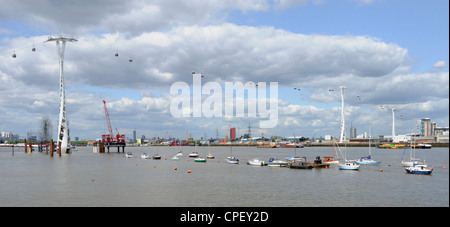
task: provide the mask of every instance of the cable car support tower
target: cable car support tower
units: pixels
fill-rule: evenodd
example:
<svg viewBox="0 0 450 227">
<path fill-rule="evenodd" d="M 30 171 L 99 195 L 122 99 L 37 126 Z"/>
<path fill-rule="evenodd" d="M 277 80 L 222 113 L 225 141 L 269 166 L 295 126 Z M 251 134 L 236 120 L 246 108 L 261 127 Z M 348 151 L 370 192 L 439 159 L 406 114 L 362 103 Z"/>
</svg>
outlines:
<svg viewBox="0 0 450 227">
<path fill-rule="evenodd" d="M 64 64 L 64 55 L 66 42 L 77 42 L 78 40 L 71 38 L 67 38 L 60 36 L 56 38 L 51 37 L 50 36 L 46 42 L 50 42 L 55 41 L 56 43 L 59 60 L 60 74 L 60 95 L 59 118 L 58 124 L 57 145 L 61 152 L 70 153 L 70 142 L 69 129 L 65 105 L 65 95 L 63 66 Z"/>
</svg>

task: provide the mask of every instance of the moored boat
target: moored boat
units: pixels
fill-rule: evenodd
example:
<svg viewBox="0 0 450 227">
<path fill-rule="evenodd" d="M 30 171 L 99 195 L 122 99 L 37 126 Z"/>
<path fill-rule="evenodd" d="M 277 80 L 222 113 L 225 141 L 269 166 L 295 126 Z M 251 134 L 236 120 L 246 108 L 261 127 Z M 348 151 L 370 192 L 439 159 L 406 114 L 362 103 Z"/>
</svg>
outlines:
<svg viewBox="0 0 450 227">
<path fill-rule="evenodd" d="M 131 152 L 127 152 L 125 156 L 127 158 L 132 158 L 133 156 Z"/>
<path fill-rule="evenodd" d="M 287 166 L 290 168 L 295 169 L 312 169 L 313 167 L 313 166 L 308 164 L 306 158 L 307 157 L 301 157 L 300 159 L 296 159 L 293 161 L 289 162 Z"/>
<path fill-rule="evenodd" d="M 360 166 L 360 165 L 354 162 L 346 162 L 343 164 L 339 164 L 338 166 L 340 170 L 359 170 Z"/>
<path fill-rule="evenodd" d="M 275 158 L 270 158 L 267 164 L 267 166 L 272 167 L 285 167 L 289 164 L 287 163 L 289 162 Z"/>
<path fill-rule="evenodd" d="M 210 153 L 209 153 L 206 158 L 209 159 L 214 159 L 215 157 Z"/>
<path fill-rule="evenodd" d="M 143 152 L 145 153 L 141 154 L 141 158 L 146 159 L 150 159 L 150 157 L 147 153 Z"/>
<path fill-rule="evenodd" d="M 199 156 L 198 152 L 192 152 L 187 155 L 190 157 L 198 157 Z"/>
<path fill-rule="evenodd" d="M 422 164 L 418 164 L 410 167 L 406 167 L 405 169 L 407 173 L 412 174 L 417 174 L 430 175 L 432 173 L 433 169 L 431 168 L 427 168 L 427 166 Z"/>
<path fill-rule="evenodd" d="M 330 165 L 330 163 L 323 163 L 321 159 L 320 160 L 320 156 L 316 156 L 316 160 L 315 158 L 314 163 L 309 163 L 308 161 L 308 165 L 310 165 L 315 168 L 328 168 Z"/>
<path fill-rule="evenodd" d="M 196 162 L 206 162 L 206 158 L 200 157 L 196 158 L 193 160 Z"/>
<path fill-rule="evenodd" d="M 161 158 L 161 156 L 159 154 L 155 154 L 152 158 L 156 160 L 160 160 Z"/>
<path fill-rule="evenodd" d="M 251 159 L 253 160 L 248 160 L 247 163 L 248 165 L 261 166 L 267 165 L 264 161 L 257 159 Z"/>
<path fill-rule="evenodd" d="M 237 157 L 231 156 L 227 158 L 227 162 L 230 164 L 239 164 L 239 159 L 235 158 Z"/>
</svg>

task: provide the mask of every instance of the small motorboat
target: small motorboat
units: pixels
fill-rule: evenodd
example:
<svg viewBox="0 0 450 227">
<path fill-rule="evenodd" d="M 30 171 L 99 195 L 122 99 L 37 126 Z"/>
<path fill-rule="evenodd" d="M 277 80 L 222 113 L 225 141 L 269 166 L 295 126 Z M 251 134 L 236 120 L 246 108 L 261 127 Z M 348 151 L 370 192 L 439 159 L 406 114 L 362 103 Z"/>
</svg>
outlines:
<svg viewBox="0 0 450 227">
<path fill-rule="evenodd" d="M 161 156 L 159 154 L 155 154 L 152 158 L 156 160 L 160 160 L 161 158 Z"/>
<path fill-rule="evenodd" d="M 267 165 L 264 161 L 257 159 L 251 159 L 253 160 L 248 160 L 247 163 L 248 165 L 261 166 Z"/>
<path fill-rule="evenodd" d="M 354 162 L 346 162 L 343 164 L 339 164 L 338 166 L 340 170 L 359 170 L 360 166 L 360 165 Z"/>
<path fill-rule="evenodd" d="M 231 156 L 227 158 L 227 162 L 230 164 L 239 164 L 239 159 L 235 158 L 237 157 Z"/>
<path fill-rule="evenodd" d="M 150 159 L 150 157 L 147 153 L 143 153 L 141 156 L 141 158 L 146 159 Z"/>
<path fill-rule="evenodd" d="M 432 172 L 434 170 L 429 168 L 425 165 L 421 164 L 417 164 L 410 167 L 406 167 L 405 169 L 407 173 L 412 174 L 417 174 L 430 175 Z"/>
<path fill-rule="evenodd" d="M 210 152 L 207 156 L 207 159 L 214 159 L 215 158 Z"/>
<path fill-rule="evenodd" d="M 199 156 L 198 152 L 191 152 L 193 153 L 189 153 L 188 156 L 191 157 L 198 157 Z"/>
<path fill-rule="evenodd" d="M 288 163 L 288 167 L 294 169 L 312 169 L 313 167 L 313 166 L 308 164 L 306 160 L 306 157 L 302 157 L 302 158 L 299 159 L 299 158 L 294 159 Z"/>
<path fill-rule="evenodd" d="M 171 158 L 171 159 L 175 161 L 179 160 L 178 156 L 176 155 Z"/>
<path fill-rule="evenodd" d="M 267 166 L 272 167 L 284 167 L 288 166 L 288 162 L 286 161 L 275 158 L 270 158 L 267 164 Z"/>
<path fill-rule="evenodd" d="M 125 156 L 127 158 L 132 158 L 133 156 L 131 152 L 127 152 Z"/>
<path fill-rule="evenodd" d="M 182 151 L 180 151 L 175 155 L 178 157 L 182 157 L 183 156 Z"/>
<path fill-rule="evenodd" d="M 196 162 L 206 162 L 206 158 L 200 157 L 196 158 L 193 160 Z"/>
</svg>

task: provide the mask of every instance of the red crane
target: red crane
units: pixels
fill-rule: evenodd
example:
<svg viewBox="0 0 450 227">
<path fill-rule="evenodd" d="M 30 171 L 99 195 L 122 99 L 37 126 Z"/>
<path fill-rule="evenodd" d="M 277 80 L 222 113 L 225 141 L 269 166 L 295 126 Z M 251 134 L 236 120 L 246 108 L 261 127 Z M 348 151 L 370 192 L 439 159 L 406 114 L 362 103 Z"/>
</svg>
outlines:
<svg viewBox="0 0 450 227">
<path fill-rule="evenodd" d="M 106 104 L 105 100 L 103 100 L 105 113 L 107 123 L 109 134 L 103 135 L 102 136 L 102 141 L 105 142 L 111 142 L 124 143 L 125 141 L 125 135 L 121 135 L 118 133 L 115 139 L 114 137 L 110 121 L 110 118 L 108 110 Z"/>
<path fill-rule="evenodd" d="M 109 132 L 110 138 L 111 140 L 114 136 L 113 135 L 112 128 L 111 126 L 109 113 L 107 108 L 105 100 L 103 100 L 105 113 L 106 117 L 107 124 Z"/>
</svg>

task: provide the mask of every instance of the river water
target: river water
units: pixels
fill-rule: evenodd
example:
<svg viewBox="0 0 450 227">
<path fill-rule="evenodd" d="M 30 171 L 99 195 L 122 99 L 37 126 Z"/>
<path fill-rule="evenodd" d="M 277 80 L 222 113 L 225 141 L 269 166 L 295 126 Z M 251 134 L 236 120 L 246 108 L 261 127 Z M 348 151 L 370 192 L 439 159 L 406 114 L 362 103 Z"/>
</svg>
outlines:
<svg viewBox="0 0 450 227">
<path fill-rule="evenodd" d="M 110 153 L 94 154 L 91 147 L 80 147 L 71 154 L 63 154 L 60 158 L 56 153 L 53 158 L 44 152 L 25 153 L 23 149 L 15 148 L 14 155 L 11 148 L 0 148 L 0 206 L 88 206 L 202 207 L 352 207 L 356 206 L 395 207 L 409 206 L 414 207 L 449 207 L 449 148 L 434 148 L 426 150 L 416 150 L 416 157 L 426 160 L 429 166 L 434 166 L 432 175 L 415 175 L 407 174 L 400 164 L 402 157 L 409 158 L 409 150 L 377 150 L 372 147 L 372 157 L 383 162 L 376 166 L 362 166 L 359 171 L 339 170 L 336 165 L 326 169 L 316 169 L 308 170 L 246 165 L 247 160 L 256 157 L 267 161 L 271 157 L 284 158 L 296 155 L 307 157 L 312 163 L 316 156 L 329 156 L 332 152 L 331 147 L 316 147 L 277 149 L 246 147 L 127 147 L 126 152 L 132 152 L 135 157 L 126 159 L 124 153 L 117 153 L 116 149 L 111 149 Z M 348 147 L 346 151 L 347 159 L 355 159 L 368 154 L 368 148 L 360 147 Z M 195 150 L 205 156 L 209 153 L 215 154 L 215 158 L 204 163 L 198 163 L 186 155 Z M 140 159 L 140 155 L 145 152 L 151 155 L 157 153 L 163 156 L 161 160 Z M 241 160 L 239 164 L 228 164 L 225 160 L 231 153 Z M 180 149 L 184 155 L 177 162 L 170 159 Z"/>
</svg>

